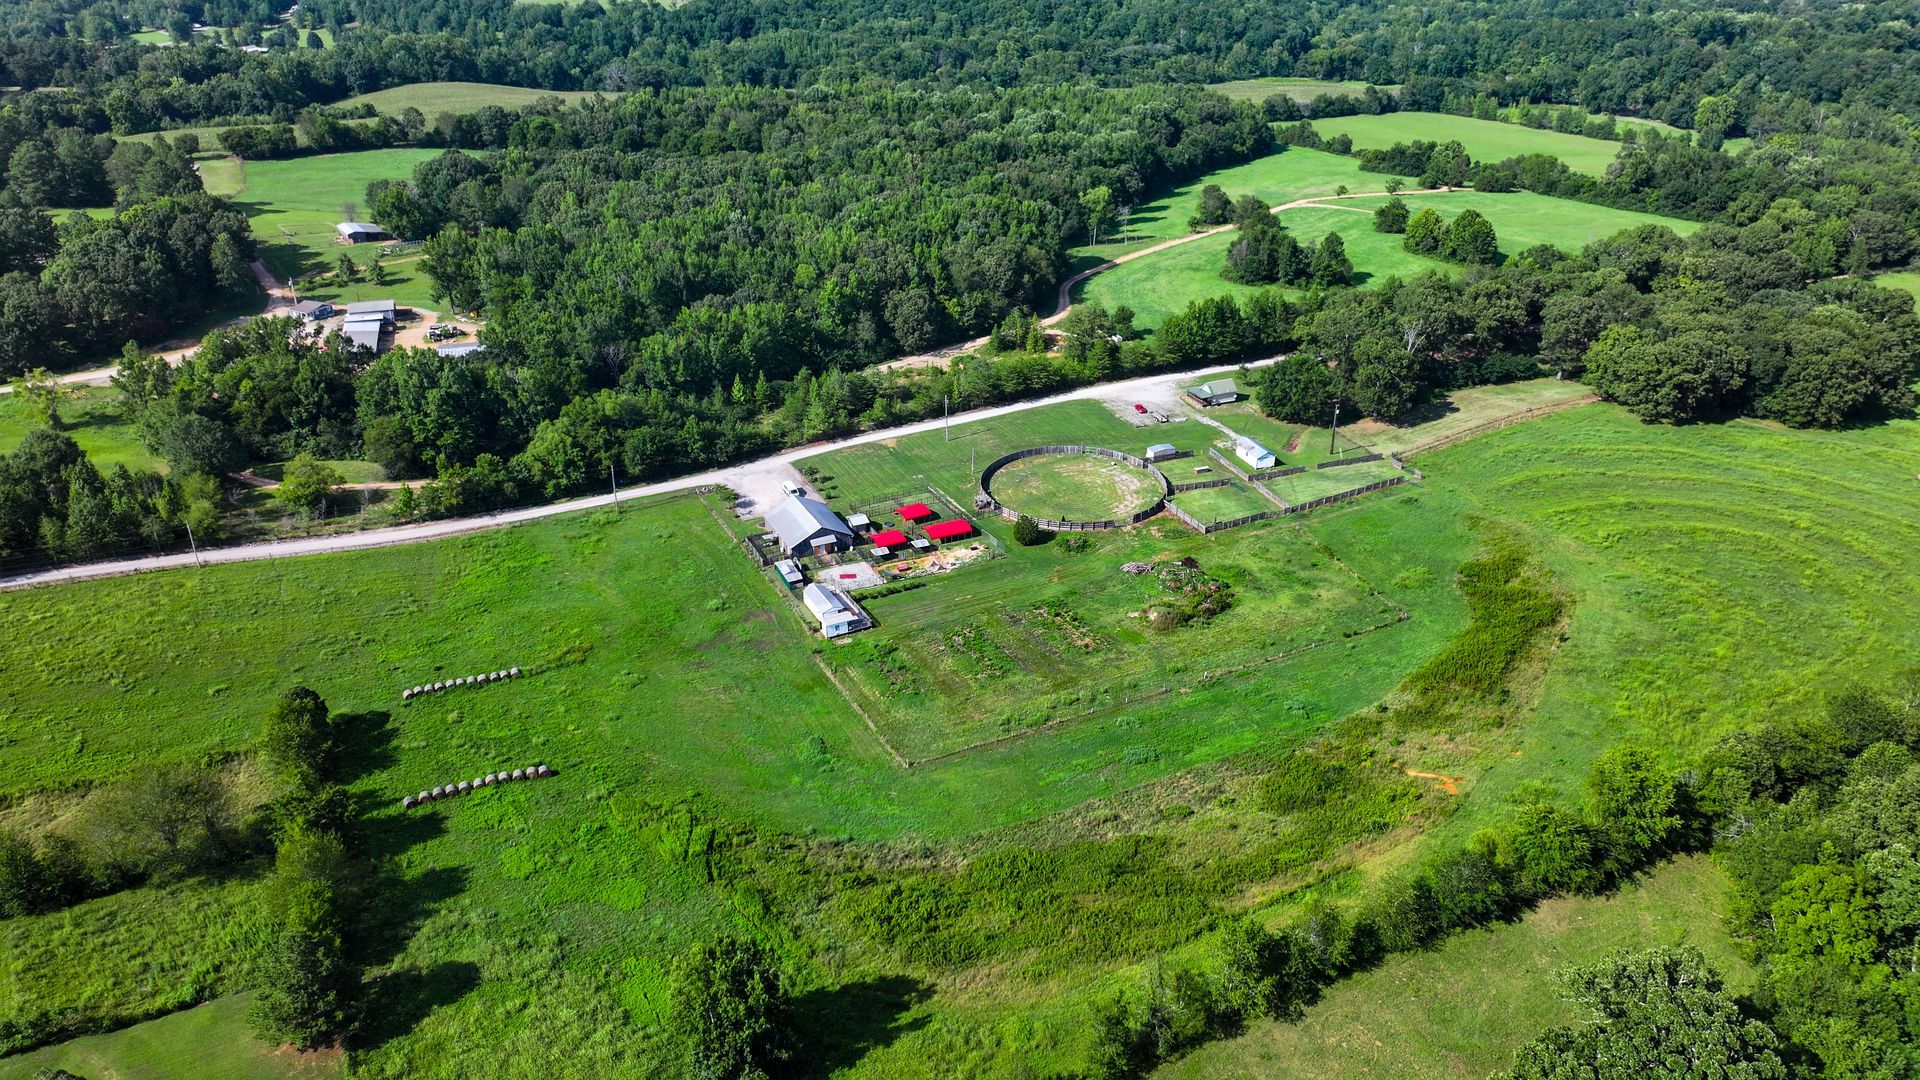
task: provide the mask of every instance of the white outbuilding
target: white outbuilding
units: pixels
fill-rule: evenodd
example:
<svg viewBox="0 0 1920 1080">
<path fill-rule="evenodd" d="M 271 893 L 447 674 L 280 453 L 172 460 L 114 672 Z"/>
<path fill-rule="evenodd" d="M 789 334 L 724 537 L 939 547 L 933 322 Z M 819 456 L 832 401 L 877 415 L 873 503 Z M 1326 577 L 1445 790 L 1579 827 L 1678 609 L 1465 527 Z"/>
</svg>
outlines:
<svg viewBox="0 0 1920 1080">
<path fill-rule="evenodd" d="M 1275 467 L 1277 460 L 1276 455 L 1259 443 L 1245 436 L 1236 436 L 1234 444 L 1235 454 L 1252 469 L 1263 469 Z"/>
<path fill-rule="evenodd" d="M 852 602 L 835 590 L 817 583 L 808 583 L 802 591 L 803 602 L 820 623 L 822 638 L 833 638 L 853 632 L 864 619 Z"/>
</svg>

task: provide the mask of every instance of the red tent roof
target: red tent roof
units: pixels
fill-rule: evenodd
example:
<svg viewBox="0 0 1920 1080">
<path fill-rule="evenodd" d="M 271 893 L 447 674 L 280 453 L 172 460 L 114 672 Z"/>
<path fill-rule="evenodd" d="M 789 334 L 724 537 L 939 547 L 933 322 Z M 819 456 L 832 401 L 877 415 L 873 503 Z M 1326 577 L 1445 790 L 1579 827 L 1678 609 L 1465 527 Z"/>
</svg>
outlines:
<svg viewBox="0 0 1920 1080">
<path fill-rule="evenodd" d="M 906 545 L 910 540 L 903 531 L 890 529 L 874 533 L 870 538 L 871 542 L 877 546 L 892 547 Z"/>
<path fill-rule="evenodd" d="M 930 539 L 941 540 L 970 535 L 974 530 L 971 523 L 963 519 L 951 519 L 933 524 L 925 528 L 925 535 Z"/>
<path fill-rule="evenodd" d="M 908 521 L 916 521 L 934 516 L 932 510 L 924 503 L 915 503 L 898 508 L 900 515 Z"/>
</svg>

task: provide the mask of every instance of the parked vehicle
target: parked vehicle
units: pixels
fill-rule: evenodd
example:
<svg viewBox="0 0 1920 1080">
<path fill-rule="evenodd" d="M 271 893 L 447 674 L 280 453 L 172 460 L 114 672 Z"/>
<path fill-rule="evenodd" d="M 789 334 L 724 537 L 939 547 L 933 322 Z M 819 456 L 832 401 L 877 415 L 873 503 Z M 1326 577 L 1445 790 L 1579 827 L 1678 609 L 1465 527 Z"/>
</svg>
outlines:
<svg viewBox="0 0 1920 1080">
<path fill-rule="evenodd" d="M 1132 406 L 1136 413 L 1144 415 L 1148 413 L 1148 409 L 1142 404 L 1136 403 Z"/>
</svg>

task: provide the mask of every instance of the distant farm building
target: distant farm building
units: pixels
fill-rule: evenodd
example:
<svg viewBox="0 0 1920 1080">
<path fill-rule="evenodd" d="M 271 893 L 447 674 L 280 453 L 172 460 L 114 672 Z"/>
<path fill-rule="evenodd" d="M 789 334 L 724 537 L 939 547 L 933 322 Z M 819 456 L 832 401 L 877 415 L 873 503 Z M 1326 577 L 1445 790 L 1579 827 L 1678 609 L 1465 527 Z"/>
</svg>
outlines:
<svg viewBox="0 0 1920 1080">
<path fill-rule="evenodd" d="M 872 522 L 869 515 L 855 512 L 846 516 L 845 520 L 848 526 L 856 533 L 867 531 L 872 528 Z"/>
<path fill-rule="evenodd" d="M 1149 446 L 1146 451 L 1144 459 L 1150 462 L 1170 459 L 1179 456 L 1180 452 L 1171 444 L 1162 443 Z"/>
<path fill-rule="evenodd" d="M 309 300 L 295 303 L 291 309 L 294 315 L 307 322 L 313 322 L 331 317 L 337 312 L 334 305 L 328 302 Z"/>
<path fill-rule="evenodd" d="M 391 239 L 390 235 L 380 226 L 369 222 L 339 222 L 336 229 L 339 236 L 348 243 L 353 244 L 381 241 Z"/>
<path fill-rule="evenodd" d="M 461 342 L 436 346 L 437 355 L 448 357 L 461 357 L 483 352 L 485 347 L 481 342 Z"/>
<path fill-rule="evenodd" d="M 1276 455 L 1259 443 L 1247 437 L 1240 436 L 1235 439 L 1234 448 L 1235 454 L 1250 467 L 1256 469 L 1263 469 L 1275 467 L 1277 460 Z"/>
<path fill-rule="evenodd" d="M 820 623 L 822 637 L 831 638 L 842 636 L 861 628 L 865 621 L 863 613 L 848 599 L 836 590 L 816 583 L 809 583 L 802 590 L 803 603 Z"/>
<path fill-rule="evenodd" d="M 911 522 L 917 522 L 933 518 L 935 513 L 924 503 L 913 503 L 899 508 L 899 514 L 905 520 Z"/>
<path fill-rule="evenodd" d="M 774 567 L 784 583 L 790 588 L 798 588 L 804 581 L 804 573 L 798 563 L 791 559 L 784 559 L 776 562 Z"/>
<path fill-rule="evenodd" d="M 823 503 L 804 496 L 791 496 L 774 507 L 767 515 L 765 521 L 768 531 L 776 536 L 781 551 L 792 558 L 840 550 L 853 546 L 855 537 L 851 529 L 841 518 Z"/>
<path fill-rule="evenodd" d="M 341 333 L 352 343 L 375 352 L 383 352 L 390 344 L 390 333 L 398 310 L 393 300 L 352 302 L 347 305 Z"/>
<path fill-rule="evenodd" d="M 964 519 L 950 519 L 926 526 L 925 533 L 930 540 L 944 541 L 971 536 L 974 531 L 972 524 Z"/>
<path fill-rule="evenodd" d="M 1202 406 L 1211 406 L 1231 403 L 1239 400 L 1241 395 L 1234 381 L 1230 379 L 1221 379 L 1186 388 L 1185 393 Z"/>
</svg>

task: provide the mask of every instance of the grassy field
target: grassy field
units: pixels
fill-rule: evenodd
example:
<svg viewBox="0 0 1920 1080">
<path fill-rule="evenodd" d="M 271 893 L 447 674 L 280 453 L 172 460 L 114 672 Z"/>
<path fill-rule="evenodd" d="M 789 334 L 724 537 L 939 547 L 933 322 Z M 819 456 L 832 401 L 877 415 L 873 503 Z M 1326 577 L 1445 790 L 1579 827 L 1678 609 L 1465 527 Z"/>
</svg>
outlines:
<svg viewBox="0 0 1920 1080">
<path fill-rule="evenodd" d="M 1442 113 L 1402 112 L 1377 115 L 1363 115 L 1315 120 L 1315 129 L 1328 139 L 1340 134 L 1350 135 L 1356 149 L 1386 148 L 1398 142 L 1459 140 L 1474 160 L 1496 161 L 1520 155 L 1539 153 L 1554 155 L 1574 171 L 1599 176 L 1615 158 L 1621 146 L 1617 142 L 1555 132 L 1496 121 L 1475 119 Z"/>
<path fill-rule="evenodd" d="M 245 189 L 244 164 L 239 158 L 223 157 L 201 159 L 197 165 L 205 190 L 210 194 L 231 198 L 239 195 Z"/>
<path fill-rule="evenodd" d="M 249 216 L 255 236 L 261 241 L 264 261 L 281 279 L 331 269 L 341 252 L 350 253 L 362 267 L 371 262 L 380 245 L 366 244 L 349 246 L 336 243 L 335 225 L 346 218 L 346 207 L 351 203 L 358 218 L 366 216 L 366 187 L 371 180 L 406 178 L 417 163 L 439 156 L 442 151 L 433 149 L 383 149 L 273 161 L 246 162 L 236 202 Z M 392 297 L 403 305 L 434 310 L 429 281 L 416 259 L 399 259 L 388 263 L 394 281 L 385 287 L 362 283 L 337 291 L 301 292 L 304 299 L 350 300 Z"/>
<path fill-rule="evenodd" d="M 1228 486 L 1196 490 L 1177 494 L 1172 500 L 1175 505 L 1201 522 L 1225 521 L 1278 509 L 1272 501 L 1242 482 L 1232 481 Z M 1217 465 L 1214 474 L 1219 472 Z"/>
<path fill-rule="evenodd" d="M 1920 271 L 1912 270 L 1879 273 L 1872 279 L 1874 283 L 1887 288 L 1903 291 L 1920 300 Z"/>
<path fill-rule="evenodd" d="M 1426 485 L 1204 540 L 1159 524 L 1089 544 L 1020 550 L 873 603 L 885 629 L 828 646 L 719 527 L 712 509 L 689 496 L 404 548 L 155 574 L 9 595 L 15 644 L 0 692 L 0 794 L 107 778 L 144 763 L 242 749 L 268 700 L 295 681 L 316 687 L 337 709 L 389 711 L 352 786 L 367 807 L 363 840 L 391 885 L 372 991 L 378 1038 L 352 1064 L 370 1077 L 490 1070 L 500 1060 L 553 1063 L 564 1046 L 566 1074 L 634 1072 L 660 1014 L 664 964 L 688 944 L 724 927 L 770 934 L 810 981 L 806 1012 L 826 1027 L 873 1015 L 875 1027 L 825 1060 L 855 1076 L 928 1077 L 992 1071 L 1019 1062 L 1070 1072 L 1086 1036 L 1085 968 L 1037 980 L 996 962 L 926 977 L 928 996 L 889 989 L 901 966 L 798 896 L 772 897 L 814 913 L 776 929 L 762 915 L 772 895 L 709 880 L 661 851 L 662 803 L 688 800 L 711 819 L 778 830 L 793 858 L 832 862 L 868 844 L 906 866 L 954 860 L 1017 836 L 1152 835 L 1203 873 L 1261 823 L 1218 787 L 1220 763 L 1282 750 L 1381 698 L 1463 625 L 1453 574 L 1489 528 L 1521 540 L 1568 598 L 1569 620 L 1495 725 L 1409 734 L 1390 760 L 1463 777 L 1456 811 L 1421 842 L 1451 842 L 1505 815 L 1518 792 L 1573 799 L 1592 756 L 1625 739 L 1677 756 L 1759 716 L 1793 716 L 1848 679 L 1873 679 L 1920 659 L 1920 610 L 1886 600 L 1920 589 L 1913 551 L 1920 509 L 1920 423 L 1820 434 L 1749 422 L 1667 429 L 1597 404 L 1513 426 L 1421 459 Z M 1243 610 L 1273 615 L 1259 631 L 1281 641 L 1336 608 L 1288 598 L 1329 579 L 1332 557 L 1411 615 L 1386 629 L 1213 680 L 1185 637 L 1168 638 L 1163 663 L 1189 663 L 1176 693 L 903 771 L 829 678 L 914 619 L 985 622 L 1055 596 L 1113 643 L 1083 668 L 1141 661 L 1110 624 L 1123 557 L 1193 552 L 1203 567 L 1235 580 Z M 211 998 L 246 989 L 245 938 L 198 946 L 181 902 L 143 889 L 29 927 L 15 920 L 15 1007 L 95 1000 L 140 1016 L 192 985 Z M 1014 446 L 1077 441 L 1135 451 L 1152 441 L 1201 450 L 1219 431 L 1195 422 L 1143 429 L 1095 402 L 1019 413 L 812 459 L 835 506 L 924 490 L 969 493 L 976 466 Z M 1487 1050 L 1440 1045 L 1462 1002 L 1528 991 L 1492 985 L 1407 1008 L 1405 1046 L 1358 1046 L 1366 1001 L 1336 1015 L 1339 986 L 1321 1007 L 1328 1046 L 1423 1063 L 1444 1050 L 1478 1069 L 1553 1015 L 1487 1016 Z M 1355 994 L 1408 995 L 1418 971 L 1540 973 L 1535 943 L 1490 944 L 1555 918 L 1553 906 L 1532 921 L 1457 940 L 1489 951 L 1459 960 L 1446 948 L 1380 971 Z M 408 815 L 397 797 L 450 779 L 537 760 L 560 776 Z M 400 704 L 401 686 L 514 663 L 528 679 Z M 142 973 L 146 957 L 100 927 L 116 926 L 194 976 Z M 964 713 L 977 685 L 924 700 Z M 234 905 L 205 884 L 188 884 L 210 912 Z"/>
<path fill-rule="evenodd" d="M 1106 242 L 1096 248 L 1076 248 L 1075 254 L 1085 260 L 1097 261 L 1154 242 L 1189 234 L 1189 221 L 1197 210 L 1201 190 L 1206 184 L 1220 184 L 1231 197 L 1251 194 L 1275 206 L 1304 198 L 1332 196 L 1342 185 L 1355 192 L 1383 191 L 1389 176 L 1361 171 L 1355 158 L 1300 148 L 1289 148 L 1242 165 L 1221 170 L 1173 191 L 1170 195 L 1134 209 L 1127 227 L 1128 243 Z M 1401 178 L 1407 187 L 1414 186 L 1411 181 Z"/>
<path fill-rule="evenodd" d="M 340 1055 L 327 1053 L 304 1055 L 266 1048 L 252 1038 L 243 1018 L 251 995 L 222 998 L 194 1008 L 107 1034 L 82 1037 L 56 1047 L 0 1060 L 0 1080 L 29 1080 L 42 1070 L 61 1069 L 82 1077 L 113 1077 L 122 1080 L 155 1080 L 191 1076 L 204 1080 L 324 1080 L 342 1075 Z"/>
<path fill-rule="evenodd" d="M 1361 94 L 1369 84 L 1363 81 L 1332 81 L 1302 78 L 1264 77 L 1212 84 L 1207 88 L 1223 94 L 1232 100 L 1261 102 L 1277 94 L 1284 94 L 1303 104 L 1323 94 Z M 1397 89 L 1397 85 L 1380 86 L 1382 91 L 1391 92 Z"/>
<path fill-rule="evenodd" d="M 1403 453 L 1460 434 L 1481 425 L 1528 410 L 1548 408 L 1590 396 L 1590 388 L 1573 380 L 1541 378 L 1493 386 L 1478 387 L 1453 393 L 1446 398 L 1420 407 L 1396 424 L 1369 419 L 1343 427 L 1344 436 L 1358 445 L 1381 452 Z M 1323 447 L 1326 441 L 1323 433 L 1305 441 Z"/>
<path fill-rule="evenodd" d="M 1147 472 L 1117 461 L 1092 455 L 1040 455 L 1011 463 L 996 474 L 993 484 L 995 497 L 1004 505 L 1038 518 L 1084 522 L 1125 518 L 1153 503 L 1160 495 L 1158 482 Z"/>
<path fill-rule="evenodd" d="M 1537 244 L 1550 244 L 1572 251 L 1624 229 L 1646 224 L 1662 224 L 1684 235 L 1698 228 L 1698 223 L 1520 192 L 1500 194 L 1461 191 L 1431 195 L 1403 196 L 1412 210 L 1430 206 L 1449 218 L 1470 207 L 1484 214 L 1494 225 L 1503 254 L 1510 256 Z M 1076 299 L 1098 302 L 1110 308 L 1124 303 L 1134 309 L 1139 325 L 1150 328 L 1193 301 L 1220 295 L 1246 296 L 1256 289 L 1229 282 L 1220 276 L 1234 236 L 1227 231 L 1131 261 L 1087 280 L 1078 288 Z M 1404 278 L 1426 270 L 1456 272 L 1457 265 L 1405 252 L 1400 235 L 1374 232 L 1370 215 L 1385 196 L 1306 206 L 1283 212 L 1278 218 L 1302 244 L 1338 231 L 1355 270 L 1355 282 L 1362 286 L 1393 274 Z M 1310 151 L 1291 151 L 1282 158 Z"/>
<path fill-rule="evenodd" d="M 335 104 L 346 106 L 371 105 L 382 114 L 396 114 L 413 107 L 430 118 L 440 113 L 467 114 L 491 105 L 512 110 L 547 98 L 558 98 L 570 104 L 602 95 L 586 91 L 553 91 L 469 82 L 424 82 L 394 87 L 345 99 Z"/>
<path fill-rule="evenodd" d="M 65 430 L 103 473 L 119 463 L 131 468 L 164 470 L 164 463 L 146 448 L 134 427 L 126 422 L 121 411 L 121 396 L 118 390 L 98 387 L 81 387 L 74 390 L 61 409 Z M 28 403 L 11 393 L 0 397 L 0 454 L 13 452 L 27 432 L 41 425 Z"/>
<path fill-rule="evenodd" d="M 1431 951 L 1394 957 L 1378 968 L 1335 985 L 1296 1023 L 1264 1021 L 1239 1038 L 1213 1044 L 1155 1073 L 1164 1080 L 1261 1078 L 1432 1077 L 1482 1076 L 1510 1065 L 1513 1050 L 1547 1028 L 1576 1021 L 1575 1011 L 1558 997 L 1553 975 L 1561 965 L 1591 963 L 1614 949 L 1690 945 L 1700 948 L 1736 992 L 1752 992 L 1756 978 L 1719 921 L 1726 908 L 1726 877 L 1709 859 L 1692 855 L 1666 864 L 1610 896 L 1551 900 L 1516 922 L 1453 936 Z"/>
</svg>

